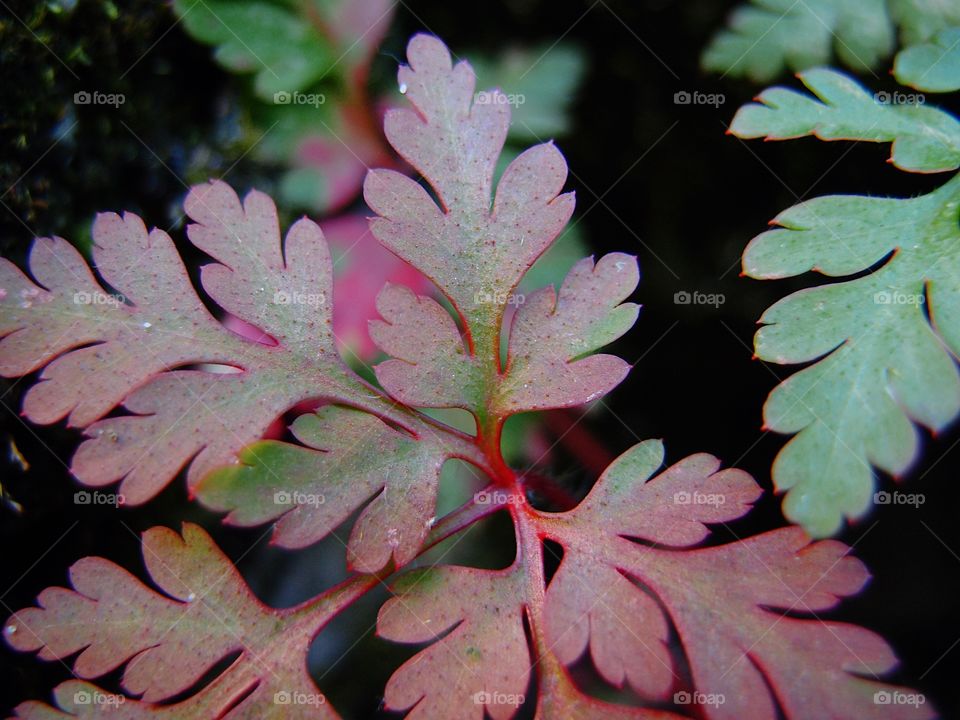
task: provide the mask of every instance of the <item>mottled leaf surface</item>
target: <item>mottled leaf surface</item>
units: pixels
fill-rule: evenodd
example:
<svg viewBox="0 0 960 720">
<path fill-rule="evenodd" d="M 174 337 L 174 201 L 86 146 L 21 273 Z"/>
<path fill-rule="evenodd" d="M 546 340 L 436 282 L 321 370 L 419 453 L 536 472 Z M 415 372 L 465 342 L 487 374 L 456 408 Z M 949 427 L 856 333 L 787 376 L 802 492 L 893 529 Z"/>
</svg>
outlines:
<svg viewBox="0 0 960 720">
<path fill-rule="evenodd" d="M 246 527 L 276 520 L 272 541 L 284 547 L 299 548 L 318 541 L 343 522 L 357 507 L 374 498 L 364 509 L 352 531 L 348 547 L 348 563 L 361 572 L 379 571 L 393 556 L 398 567 L 407 563 L 417 554 L 433 520 L 440 467 L 450 454 L 436 433 L 416 440 L 366 413 L 328 405 L 314 414 L 300 415 L 290 429 L 303 446 L 271 440 L 249 445 L 240 456 L 241 463 L 211 473 L 196 490 L 202 503 L 217 510 L 230 511 L 225 522 Z"/>
</svg>

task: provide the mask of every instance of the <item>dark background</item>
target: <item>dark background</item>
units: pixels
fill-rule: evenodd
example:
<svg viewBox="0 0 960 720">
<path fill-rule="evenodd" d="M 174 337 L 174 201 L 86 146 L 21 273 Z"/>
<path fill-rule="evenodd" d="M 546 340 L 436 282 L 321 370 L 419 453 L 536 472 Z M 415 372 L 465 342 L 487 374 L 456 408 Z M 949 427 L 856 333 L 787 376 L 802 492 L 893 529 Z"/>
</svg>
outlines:
<svg viewBox="0 0 960 720">
<path fill-rule="evenodd" d="M 590 63 L 574 109 L 574 130 L 558 143 L 568 159 L 585 235 L 597 252 L 621 250 L 638 254 L 643 278 L 636 298 L 644 305 L 637 326 L 614 350 L 637 365 L 631 377 L 606 400 L 611 412 L 594 415 L 587 426 L 615 454 L 641 438 L 664 437 L 670 461 L 705 450 L 751 473 L 767 489 L 771 462 L 785 439 L 760 431 L 762 401 L 788 369 L 751 360 L 752 334 L 761 311 L 791 290 L 821 279 L 761 283 L 739 277 L 739 253 L 775 214 L 804 198 L 839 192 L 905 196 L 931 191 L 947 177 L 906 175 L 885 162 L 890 147 L 800 140 L 787 143 L 742 142 L 723 133 L 736 108 L 762 89 L 747 82 L 703 75 L 697 57 L 735 3 L 700 0 L 563 3 L 529 0 L 509 3 L 409 2 L 401 6 L 376 68 L 381 77 L 391 77 L 409 34 L 424 29 L 439 34 L 456 53 L 556 41 L 560 36 L 584 49 Z M 33 2 L 0 7 L 0 178 L 4 189 L 0 239 L 4 253 L 20 264 L 33 234 L 61 233 L 81 238 L 96 211 L 129 209 L 166 228 L 186 191 L 173 172 L 193 183 L 232 164 L 234 132 L 228 103 L 232 78 L 209 61 L 209 50 L 186 37 L 162 3 L 116 3 L 120 21 L 106 24 L 101 2 L 80 2 L 70 16 L 45 18 L 48 45 L 76 72 L 76 79 L 10 13 L 28 21 L 37 10 Z M 1 508 L 0 614 L 28 605 L 45 586 L 66 583 L 66 568 L 84 555 L 103 555 L 142 575 L 137 534 L 152 525 L 199 519 L 241 567 L 261 597 L 301 599 L 323 588 L 304 579 L 291 589 L 290 558 L 261 544 L 246 554 L 261 532 L 224 530 L 213 517 L 187 502 L 179 480 L 146 508 L 116 512 L 73 505 L 74 484 L 65 469 L 80 436 L 62 427 L 25 426 L 16 415 L 26 381 L 3 383 L 3 444 L 10 435 L 32 466 L 26 474 L 2 457 L 2 484 L 24 511 Z M 906 491 L 926 494 L 924 506 L 882 507 L 841 534 L 875 576 L 865 591 L 828 616 L 870 627 L 890 641 L 903 663 L 894 679 L 924 691 L 945 717 L 960 717 L 960 615 L 956 614 L 960 574 L 956 430 L 953 426 L 934 439 L 925 431 L 922 457 L 904 479 Z M 404 654 L 368 636 L 319 682 L 349 718 L 374 713 L 386 676 Z M 50 687 L 69 676 L 65 666 L 11 653 L 0 649 L 0 712 L 27 698 L 49 698 Z M 62 127 L 64 100 L 85 87 L 114 87 L 128 96 L 119 116 L 139 140 L 112 115 L 82 114 L 73 137 L 42 156 Z M 352 637 L 369 626 L 378 600 L 374 596 L 320 636 L 346 652 Z M 770 496 L 746 519 L 720 535 L 728 538 L 780 526 L 779 499 Z M 723 293 L 727 300 L 720 308 L 674 305 L 679 290 Z M 725 93 L 722 107 L 674 105 L 678 90 Z M 326 544 L 307 555 L 334 574 L 342 562 L 342 547 Z M 240 165 L 229 179 L 241 191 L 265 177 L 264 169 Z M 876 91 L 895 87 L 884 69 L 863 80 Z M 146 53 L 122 81 L 116 75 Z M 879 487 L 891 489 L 890 477 L 879 477 Z"/>
</svg>

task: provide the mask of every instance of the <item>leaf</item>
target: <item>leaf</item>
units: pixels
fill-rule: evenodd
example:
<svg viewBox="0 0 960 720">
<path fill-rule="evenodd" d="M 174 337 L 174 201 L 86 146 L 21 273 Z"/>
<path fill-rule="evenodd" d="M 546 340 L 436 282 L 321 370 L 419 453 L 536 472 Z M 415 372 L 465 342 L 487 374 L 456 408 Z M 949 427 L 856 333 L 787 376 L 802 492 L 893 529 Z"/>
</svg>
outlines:
<svg viewBox="0 0 960 720">
<path fill-rule="evenodd" d="M 605 394 L 625 378 L 630 366 L 622 359 L 609 355 L 589 355 L 596 350 L 622 336 L 635 322 L 640 307 L 632 303 L 620 303 L 636 288 L 639 278 L 635 257 L 611 252 L 594 265 L 592 257 L 579 261 L 570 272 L 556 295 L 551 287 L 535 293 L 519 306 L 510 331 L 508 363 L 498 392 L 497 405 L 504 413 L 584 404 Z"/>
<path fill-rule="evenodd" d="M 960 89 L 960 28 L 955 27 L 944 30 L 936 35 L 930 42 L 906 48 L 897 55 L 894 65 L 894 74 L 898 82 L 921 90 L 932 92 L 951 92 Z"/>
<path fill-rule="evenodd" d="M 546 596 L 548 641 L 565 643 L 562 659 L 571 664 L 588 642 L 594 662 L 610 681 L 622 677 L 628 668 L 617 662 L 618 638 L 627 632 L 646 648 L 640 656 L 661 680 L 655 698 L 670 690 L 669 657 L 662 652 L 663 617 L 641 587 L 658 599 L 677 630 L 690 663 L 696 691 L 719 702 L 704 707 L 708 718 L 774 718 L 779 704 L 786 717 L 927 717 L 929 709 L 903 708 L 893 714 L 874 703 L 874 692 L 889 690 L 875 678 L 893 669 L 896 659 L 876 635 L 852 626 L 819 620 L 817 613 L 832 608 L 839 598 L 856 593 L 868 575 L 840 542 L 826 541 L 811 544 L 800 530 L 788 527 L 732 544 L 686 551 L 709 533 L 704 524 L 730 521 L 742 515 L 761 492 L 749 476 L 738 470 L 717 471 L 720 462 L 708 455 L 694 455 L 650 479 L 662 459 L 662 444 L 649 440 L 631 449 L 611 465 L 579 507 L 544 523 L 548 535 L 564 545 L 564 558 Z M 624 537 L 645 539 L 653 545 L 630 544 Z M 638 692 L 649 679 L 631 667 L 640 678 Z M 589 566 L 596 579 L 577 572 Z M 587 616 L 571 612 L 571 608 L 583 608 Z M 623 572 L 641 588 L 623 580 Z"/>
<path fill-rule="evenodd" d="M 384 120 L 387 137 L 398 153 L 424 175 L 437 195 L 437 202 L 415 181 L 393 171 L 373 170 L 365 181 L 365 198 L 377 215 L 370 227 L 381 243 L 429 276 L 450 299 L 473 331 L 492 335 L 492 323 L 501 312 L 475 300 L 480 291 L 505 297 L 565 225 L 573 209 L 573 194 L 558 195 L 566 178 L 566 162 L 552 144 L 539 145 L 524 152 L 503 174 L 491 209 L 492 176 L 509 125 L 509 108 L 501 101 L 477 103 L 474 98 L 474 74 L 465 61 L 453 67 L 447 49 L 435 38 L 419 34 L 412 39 L 407 50 L 410 65 L 400 68 L 399 83 L 416 110 L 391 109 Z"/>
<path fill-rule="evenodd" d="M 571 511 L 554 515 L 535 511 L 515 495 L 503 500 L 518 527 L 518 556 L 509 569 L 494 571 L 452 567 L 420 569 L 406 573 L 393 586 L 395 597 L 380 610 L 378 634 L 401 643 L 433 643 L 405 663 L 387 683 L 387 708 L 410 711 L 410 718 L 438 716 L 481 719 L 483 707 L 494 718 L 512 718 L 527 684 L 532 651 L 537 675 L 539 717 L 671 717 L 667 714 L 613 705 L 599 706 L 574 688 L 563 666 L 576 664 L 586 650 L 602 678 L 616 687 L 628 683 L 648 701 L 665 702 L 682 681 L 666 642 L 672 627 L 677 632 L 692 674 L 694 692 L 676 691 L 672 700 L 685 709 L 691 697 L 710 720 L 733 718 L 817 717 L 846 718 L 927 718 L 933 715 L 924 697 L 883 683 L 878 677 L 893 670 L 897 661 L 887 645 L 872 632 L 817 616 L 859 590 L 867 580 L 866 570 L 836 541 L 811 542 L 799 528 L 785 528 L 726 545 L 692 548 L 709 535 L 708 524 L 730 522 L 746 512 L 761 490 L 745 472 L 719 469 L 719 461 L 705 453 L 689 457 L 652 478 L 664 457 L 660 441 L 647 441 L 632 448 L 608 468 L 584 501 Z M 543 594 L 541 538 L 563 545 L 561 565 Z M 916 702 L 888 706 L 876 701 L 877 694 L 896 692 Z M 529 623 L 533 649 L 524 641 L 524 615 Z"/>
<path fill-rule="evenodd" d="M 323 398 L 366 409 L 408 428 L 419 421 L 375 393 L 348 370 L 336 352 L 331 325 L 331 275 L 329 253 L 320 229 L 306 218 L 292 225 L 282 246 L 274 205 L 268 197 L 253 190 L 242 203 L 222 181 L 194 188 L 185 201 L 185 211 L 195 221 L 187 230 L 192 243 L 218 261 L 204 266 L 200 279 L 209 296 L 225 310 L 262 331 L 265 342 L 244 338 L 215 321 L 198 298 L 167 234 L 157 229 L 149 233 L 136 215 L 101 214 L 94 225 L 94 260 L 101 278 L 119 293 L 111 294 L 97 282 L 78 253 L 63 239 L 40 239 L 35 243 L 29 262 L 37 286 L 5 259 L 0 262 L 0 374 L 22 375 L 45 366 L 40 382 L 25 395 L 23 412 L 33 422 L 52 423 L 68 416 L 71 426 L 84 427 L 89 438 L 78 450 L 71 469 L 84 484 L 100 486 L 122 480 L 120 490 L 130 504 L 142 503 L 156 494 L 189 462 L 188 482 L 192 487 L 213 468 L 234 462 L 237 451 L 261 438 L 276 417 L 304 400 Z M 233 373 L 184 369 L 202 363 L 231 366 Z M 132 414 L 102 418 L 120 403 Z"/>
<path fill-rule="evenodd" d="M 404 710 L 416 706 L 408 718 L 452 716 L 453 708 L 463 708 L 456 716 L 482 718 L 484 709 L 496 720 L 511 718 L 527 694 L 531 663 L 521 619 L 522 573 L 503 571 L 499 572 L 449 566 L 413 571 L 405 575 L 393 589 L 399 595 L 382 606 L 378 619 L 378 634 L 396 641 L 420 643 L 438 639 L 448 630 L 454 629 L 439 641 L 404 664 L 391 678 L 385 690 L 385 700 L 389 709 Z M 462 707 L 472 701 L 474 708 Z"/>
<path fill-rule="evenodd" d="M 700 61 L 705 69 L 738 76 L 746 76 L 757 83 L 771 80 L 788 68 L 797 71 L 829 63 L 833 52 L 848 66 L 858 71 L 876 68 L 893 49 L 894 29 L 883 0 L 754 0 L 736 9 L 730 18 L 729 27 L 715 35 Z"/>
<path fill-rule="evenodd" d="M 945 27 L 952 25 L 960 25 L 960 6 L 954 3 L 937 0 L 889 0 L 891 14 L 900 27 L 902 45 L 907 46 L 927 42 Z"/>
<path fill-rule="evenodd" d="M 392 16 L 392 7 L 384 1 L 367 2 L 308 0 L 297 7 L 258 0 L 243 2 L 236 0 L 175 0 L 174 7 L 188 33 L 198 40 L 216 47 L 215 58 L 221 65 L 235 72 L 255 74 L 255 91 L 262 100 L 273 101 L 275 93 L 291 93 L 303 90 L 331 73 L 348 78 L 354 67 L 367 65 L 386 31 Z"/>
<path fill-rule="evenodd" d="M 361 572 L 379 571 L 394 556 L 397 567 L 406 564 L 417 554 L 432 524 L 440 469 L 449 454 L 438 435 L 414 439 L 392 428 L 369 414 L 328 405 L 314 414 L 301 415 L 290 429 L 306 447 L 275 441 L 263 441 L 245 449 L 240 458 L 242 464 L 225 468 L 208 476 L 195 491 L 204 504 L 214 509 L 231 512 L 224 520 L 233 525 L 252 526 L 281 518 L 274 528 L 273 542 L 287 548 L 301 548 L 320 540 L 342 523 L 355 509 L 373 497 L 354 526 L 348 546 L 348 565 Z"/>
<path fill-rule="evenodd" d="M 313 635 L 344 606 L 349 594 L 334 590 L 309 606 L 280 611 L 264 606 L 254 597 L 235 568 L 200 527 L 186 523 L 181 536 L 167 528 L 152 528 L 143 535 L 143 556 L 151 577 L 163 594 L 152 590 L 121 568 L 101 558 L 83 558 L 70 569 L 72 590 L 52 586 L 38 596 L 39 607 L 23 609 L 8 620 L 4 633 L 7 643 L 19 651 L 37 651 L 44 660 L 63 660 L 79 652 L 72 669 L 82 679 L 98 678 L 125 664 L 122 685 L 129 694 L 142 696 L 139 701 L 104 693 L 88 683 L 69 682 L 57 689 L 59 707 L 86 717 L 116 707 L 118 717 L 164 716 L 184 718 L 225 717 L 233 718 L 336 717 L 306 673 L 305 655 Z M 239 656 L 222 674 L 196 694 L 168 706 L 149 705 L 182 694 L 226 656 L 239 652 Z M 61 717 L 31 701 L 17 708 L 18 718 Z M 287 707 L 283 697 L 300 696 L 313 700 Z"/>
<path fill-rule="evenodd" d="M 730 132 L 742 138 L 764 137 L 769 140 L 780 140 L 812 135 L 822 140 L 859 140 L 877 142 L 892 142 L 891 162 L 900 169 L 915 172 L 936 172 L 960 168 L 960 123 L 949 114 L 931 107 L 915 104 L 884 103 L 885 94 L 871 95 L 865 88 L 843 74 L 828 69 L 817 69 L 801 73 L 799 78 L 821 101 L 815 100 L 797 91 L 776 87 L 766 90 L 758 97 L 759 103 L 746 105 L 739 109 L 731 124 Z"/>
<path fill-rule="evenodd" d="M 412 38 L 408 50 L 409 66 L 401 68 L 398 81 L 417 111 L 392 109 L 386 116 L 386 135 L 399 154 L 422 173 L 436 194 L 436 202 L 421 185 L 395 171 L 371 171 L 364 186 L 367 202 L 378 215 L 370 225 L 380 242 L 432 279 L 452 304 L 463 326 L 463 333 L 437 302 L 388 287 L 380 296 L 377 306 L 385 320 L 371 324 L 371 335 L 382 349 L 396 358 L 376 366 L 378 379 L 390 393 L 407 404 L 428 407 L 463 407 L 480 416 L 504 410 L 510 391 L 498 391 L 496 386 L 513 387 L 514 377 L 499 375 L 500 336 L 506 306 L 522 302 L 514 292 L 523 275 L 560 232 L 573 210 L 573 194 L 558 195 L 566 178 L 566 162 L 553 144 L 542 144 L 525 151 L 506 168 L 491 202 L 495 164 L 502 149 L 509 121 L 509 109 L 495 90 L 482 103 L 474 94 L 474 74 L 465 61 L 453 66 L 448 50 L 437 39 L 422 35 Z M 520 376 L 522 380 L 542 382 L 529 392 L 540 394 L 537 405 L 524 398 L 514 401 L 510 411 L 584 403 L 616 385 L 623 378 L 623 362 L 604 356 L 581 363 L 580 371 L 593 370 L 592 385 L 575 393 L 562 383 L 553 389 L 542 385 L 543 377 Z M 619 321 L 592 339 L 584 326 L 575 326 L 580 335 L 555 348 L 554 368 L 619 337 L 630 325 L 622 321 L 636 310 L 628 305 L 613 314 Z M 569 277 L 568 301 L 575 311 L 595 305 L 598 319 L 610 311 L 606 299 L 593 299 L 576 287 L 590 282 Z M 602 268 L 615 266 L 636 283 L 635 259 L 616 254 Z M 569 331 L 574 327 L 569 315 L 559 310 L 552 321 L 558 330 Z M 634 289 L 627 280 L 618 283 L 614 306 Z M 541 315 L 552 313 L 552 304 L 543 295 Z M 520 353 L 528 339 L 519 333 Z M 547 402 L 542 399 L 545 391 L 556 395 Z"/>
<path fill-rule="evenodd" d="M 510 106 L 512 117 L 508 133 L 508 141 L 525 143 L 566 134 L 570 129 L 569 109 L 584 72 L 586 61 L 581 51 L 573 45 L 557 44 L 553 46 L 508 49 L 494 59 L 475 54 L 474 67 L 479 87 L 497 87 Z"/>
<path fill-rule="evenodd" d="M 781 227 L 755 237 L 744 253 L 744 272 L 751 277 L 766 279 L 795 276 L 813 269 L 832 277 L 860 273 L 892 254 L 875 272 L 850 280 L 796 292 L 764 312 L 755 350 L 759 358 L 783 364 L 818 361 L 792 376 L 773 391 L 764 409 L 765 424 L 777 432 L 798 433 L 779 455 L 773 469 L 777 490 L 788 492 L 784 508 L 788 517 L 819 536 L 836 532 L 844 515 L 855 519 L 868 509 L 873 487 L 870 464 L 896 476 L 904 473 L 916 455 L 918 442 L 910 420 L 939 431 L 960 412 L 960 379 L 953 359 L 960 350 L 960 300 L 957 270 L 960 259 L 960 235 L 957 228 L 960 176 L 929 195 L 907 200 L 841 196 L 826 197 L 805 202 L 779 215 L 774 222 Z"/>
</svg>

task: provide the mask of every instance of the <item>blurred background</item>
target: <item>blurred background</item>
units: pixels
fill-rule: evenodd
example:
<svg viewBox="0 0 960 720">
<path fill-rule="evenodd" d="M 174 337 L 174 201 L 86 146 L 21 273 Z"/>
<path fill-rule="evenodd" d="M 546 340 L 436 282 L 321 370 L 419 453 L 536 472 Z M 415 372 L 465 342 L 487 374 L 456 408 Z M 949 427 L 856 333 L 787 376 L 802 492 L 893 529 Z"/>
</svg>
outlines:
<svg viewBox="0 0 960 720">
<path fill-rule="evenodd" d="M 641 438 L 664 438 L 670 463 L 701 450 L 749 472 L 768 490 L 771 463 L 785 438 L 761 431 L 761 408 L 768 392 L 793 369 L 752 361 L 752 337 L 760 312 L 792 290 L 821 282 L 819 276 L 763 283 L 739 277 L 741 250 L 778 212 L 804 199 L 837 192 L 909 197 L 933 190 L 946 178 L 902 173 L 886 163 L 889 146 L 803 140 L 781 143 L 744 142 L 724 133 L 736 109 L 763 89 L 752 81 L 702 72 L 698 58 L 736 4 L 727 0 L 449 2 L 404 0 L 374 15 L 376 31 L 356 46 L 337 72 L 299 79 L 300 99 L 268 78 L 242 71 L 245 60 L 194 2 L 4 2 L 0 12 L 0 250 L 21 267 L 33 236 L 59 234 L 85 250 L 94 213 L 127 209 L 171 232 L 194 271 L 202 255 L 185 242 L 180 205 L 189 185 L 221 176 L 242 193 L 254 186 L 277 197 L 284 223 L 305 213 L 324 222 L 337 256 L 338 331 L 345 354 L 363 374 L 378 359 L 364 332 L 374 294 L 386 279 L 422 283 L 375 248 L 365 233 L 359 186 L 365 166 L 398 165 L 370 119 L 396 99 L 395 73 L 409 35 L 422 31 L 438 34 L 458 57 L 471 59 L 486 85 L 523 97 L 509 143 L 512 152 L 554 137 L 572 169 L 567 186 L 578 194 L 574 229 L 538 271 L 537 284 L 557 281 L 579 254 L 625 251 L 638 255 L 643 279 L 634 299 L 643 304 L 639 322 L 612 350 L 636 365 L 629 378 L 597 407 L 517 420 L 511 430 L 509 455 L 573 498 L 584 494 L 604 464 Z M 348 526 L 313 548 L 295 554 L 268 547 L 264 529 L 232 530 L 188 500 L 180 479 L 147 507 L 118 509 L 75 504 L 77 485 L 66 470 L 80 435 L 62 426 L 29 427 L 18 416 L 26 381 L 2 381 L 0 612 L 31 605 L 40 589 L 66 583 L 68 566 L 87 554 L 107 557 L 143 577 L 138 534 L 152 525 L 199 521 L 235 561 L 263 601 L 291 606 L 341 578 Z M 904 480 L 904 490 L 925 495 L 924 505 L 880 506 L 840 535 L 869 567 L 874 578 L 863 592 L 826 616 L 871 627 L 891 642 L 903 663 L 893 680 L 917 687 L 948 717 L 960 717 L 960 542 L 957 431 L 954 426 L 933 439 L 923 430 L 923 454 Z M 378 640 L 371 631 L 382 590 L 368 596 L 322 632 L 310 656 L 314 678 L 345 717 L 394 717 L 379 709 L 383 684 L 411 650 Z M 1 648 L 0 713 L 24 699 L 43 698 L 70 673 L 63 664 L 40 662 Z M 444 559 L 493 567 L 510 563 L 512 536 L 502 518 L 492 518 L 448 554 Z M 779 499 L 770 493 L 749 517 L 715 533 L 720 543 L 783 525 Z M 445 480 L 443 503 L 450 507 L 476 487 L 470 475 L 453 467 Z M 873 90 L 895 90 L 886 66 L 860 77 Z M 683 292 L 719 295 L 714 305 L 676 302 Z M 713 95 L 711 103 L 683 103 L 683 93 Z M 878 489 L 892 489 L 893 479 L 881 475 Z M 797 80 L 784 72 L 777 81 L 797 87 Z M 948 97 L 936 99 L 954 112 L 960 110 Z M 577 669 L 589 684 L 589 668 Z"/>
</svg>

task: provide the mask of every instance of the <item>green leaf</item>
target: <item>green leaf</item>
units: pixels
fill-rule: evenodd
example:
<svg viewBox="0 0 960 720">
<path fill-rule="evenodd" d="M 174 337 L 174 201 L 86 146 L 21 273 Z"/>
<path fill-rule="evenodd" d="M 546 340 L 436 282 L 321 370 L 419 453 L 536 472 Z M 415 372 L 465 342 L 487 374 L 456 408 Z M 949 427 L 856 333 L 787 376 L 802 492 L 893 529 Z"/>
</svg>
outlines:
<svg viewBox="0 0 960 720">
<path fill-rule="evenodd" d="M 788 68 L 797 71 L 829 62 L 833 50 L 846 65 L 860 71 L 874 68 L 893 51 L 894 29 L 883 0 L 753 0 L 752 4 L 740 6 L 731 16 L 729 27 L 716 35 L 702 57 L 702 64 L 705 69 L 738 76 L 746 76 L 757 82 L 770 81 Z"/>
<path fill-rule="evenodd" d="M 822 140 L 856 140 L 876 142 L 892 142 L 891 162 L 900 169 L 915 172 L 936 172 L 960 168 L 960 123 L 952 116 L 937 109 L 918 104 L 900 104 L 882 92 L 872 95 L 862 86 L 844 74 L 829 69 L 814 69 L 798 75 L 802 82 L 819 100 L 797 91 L 781 87 L 768 88 L 758 98 L 759 102 L 740 107 L 732 122 L 730 132 L 742 138 L 764 137 L 769 140 L 780 140 L 812 135 Z"/>
<path fill-rule="evenodd" d="M 960 25 L 960 4 L 949 0 L 889 0 L 890 12 L 895 21 L 900 26 L 901 43 L 905 46 L 926 42 L 944 28 L 953 25 Z"/>
<path fill-rule="evenodd" d="M 779 454 L 772 472 L 777 490 L 787 491 L 785 515 L 817 536 L 837 531 L 844 516 L 855 518 L 867 511 L 873 487 L 871 465 L 897 476 L 905 471 L 917 454 L 917 436 L 911 420 L 938 431 L 960 412 L 960 379 L 953 357 L 960 352 L 960 232 L 958 226 L 960 175 L 932 194 L 912 199 L 888 199 L 847 196 L 824 197 L 797 205 L 774 219 L 780 227 L 755 237 L 744 253 L 744 272 L 759 279 L 781 278 L 815 270 L 831 277 L 855 274 L 890 256 L 879 269 L 860 278 L 798 291 L 766 310 L 755 343 L 757 357 L 784 365 L 818 361 L 789 378 L 772 392 L 764 408 L 766 426 L 781 433 L 798 433 Z"/>
<path fill-rule="evenodd" d="M 585 70 L 585 58 L 577 47 L 561 44 L 527 49 L 516 48 L 508 50 L 495 59 L 474 56 L 473 66 L 477 77 L 477 85 L 482 88 L 497 87 L 511 103 L 513 111 L 508 136 L 509 141 L 524 142 L 540 141 L 567 133 L 570 128 L 569 108 Z"/>
<path fill-rule="evenodd" d="M 923 90 L 933 92 L 950 92 L 960 89 L 960 28 L 954 27 L 939 33 L 931 42 L 907 48 L 897 55 L 894 66 L 894 73 L 899 83 Z"/>
<path fill-rule="evenodd" d="M 272 101 L 275 93 L 300 91 L 317 81 L 333 68 L 336 57 L 330 44 L 304 19 L 286 7 L 260 0 L 241 2 L 234 0 L 175 0 L 174 6 L 188 33 L 202 42 L 216 46 L 215 57 L 220 64 L 235 72 L 255 74 L 255 91 L 261 99 Z"/>
</svg>

